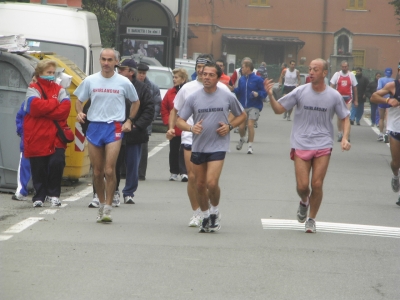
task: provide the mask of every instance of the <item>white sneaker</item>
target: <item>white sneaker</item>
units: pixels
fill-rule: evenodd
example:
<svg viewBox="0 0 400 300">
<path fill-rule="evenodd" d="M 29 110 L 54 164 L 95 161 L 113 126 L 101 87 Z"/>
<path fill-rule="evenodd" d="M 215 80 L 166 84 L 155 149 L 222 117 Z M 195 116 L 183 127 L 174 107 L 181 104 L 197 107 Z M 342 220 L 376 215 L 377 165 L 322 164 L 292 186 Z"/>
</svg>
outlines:
<svg viewBox="0 0 400 300">
<path fill-rule="evenodd" d="M 93 198 L 88 207 L 91 208 L 99 208 L 100 204 L 100 203 L 99 199 L 96 192 L 93 196 Z"/>
<path fill-rule="evenodd" d="M 124 203 L 127 204 L 135 204 L 134 199 L 133 201 L 134 197 L 132 196 L 125 196 L 124 199 Z"/>
<path fill-rule="evenodd" d="M 99 210 L 98 211 L 97 219 L 97 223 L 101 223 L 102 221 L 103 216 L 104 206 L 100 206 Z"/>
<path fill-rule="evenodd" d="M 16 193 L 12 196 L 12 200 L 23 201 L 27 201 L 28 199 L 27 197 L 22 195 L 23 194 L 17 193 Z"/>
<path fill-rule="evenodd" d="M 43 207 L 43 202 L 40 200 L 38 200 L 33 203 L 33 207 Z"/>
<path fill-rule="evenodd" d="M 186 174 L 182 174 L 181 177 L 181 181 L 184 182 L 188 182 L 188 176 Z"/>
<path fill-rule="evenodd" d="M 190 227 L 198 227 L 200 226 L 202 221 L 202 216 L 201 218 L 200 214 L 197 214 L 192 216 L 188 225 Z"/>
<path fill-rule="evenodd" d="M 169 181 L 178 181 L 178 174 L 171 174 L 170 179 L 169 177 Z"/>
<path fill-rule="evenodd" d="M 113 200 L 112 202 L 112 206 L 115 207 L 119 207 L 120 205 L 120 195 L 118 191 L 115 191 L 114 194 Z"/>
<path fill-rule="evenodd" d="M 56 207 L 61 206 L 61 202 L 60 202 L 58 197 L 48 197 L 50 198 L 51 206 L 52 207 Z"/>
<path fill-rule="evenodd" d="M 244 144 L 246 140 L 243 138 L 244 139 L 241 138 L 238 143 L 236 147 L 237 150 L 241 150 L 243 145 Z"/>
<path fill-rule="evenodd" d="M 384 136 L 381 132 L 378 136 L 377 142 L 378 141 L 384 141 Z"/>
<path fill-rule="evenodd" d="M 247 154 L 253 154 L 253 150 L 252 146 L 249 146 L 248 149 Z"/>
<path fill-rule="evenodd" d="M 112 222 L 111 212 L 111 208 L 106 208 L 104 207 L 103 211 L 103 215 L 101 219 L 101 222 Z"/>
</svg>

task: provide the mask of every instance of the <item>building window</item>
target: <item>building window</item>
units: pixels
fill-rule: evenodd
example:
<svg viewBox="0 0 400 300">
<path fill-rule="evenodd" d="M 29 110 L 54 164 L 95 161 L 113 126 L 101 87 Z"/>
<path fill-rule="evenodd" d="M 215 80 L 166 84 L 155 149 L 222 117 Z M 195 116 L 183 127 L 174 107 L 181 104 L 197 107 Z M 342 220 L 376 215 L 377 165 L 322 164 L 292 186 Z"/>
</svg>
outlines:
<svg viewBox="0 0 400 300">
<path fill-rule="evenodd" d="M 269 0 L 250 0 L 250 5 L 253 6 L 269 6 Z"/>
<path fill-rule="evenodd" d="M 354 64 L 355 69 L 357 67 L 365 68 L 365 50 L 353 50 L 352 52 Z"/>
<path fill-rule="evenodd" d="M 348 0 L 348 6 L 347 8 L 351 10 L 365 10 L 366 8 L 366 0 Z"/>
</svg>

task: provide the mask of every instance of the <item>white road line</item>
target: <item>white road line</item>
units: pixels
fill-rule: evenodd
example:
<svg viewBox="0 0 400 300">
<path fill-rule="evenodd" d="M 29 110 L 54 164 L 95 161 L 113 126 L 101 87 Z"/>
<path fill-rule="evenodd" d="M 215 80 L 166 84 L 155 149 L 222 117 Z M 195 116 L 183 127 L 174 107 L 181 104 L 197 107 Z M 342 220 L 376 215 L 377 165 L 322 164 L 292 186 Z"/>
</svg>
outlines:
<svg viewBox="0 0 400 300">
<path fill-rule="evenodd" d="M 69 204 L 61 204 L 60 208 L 63 208 L 67 206 Z"/>
<path fill-rule="evenodd" d="M 148 158 L 152 157 L 154 155 L 158 152 L 164 148 L 162 147 L 164 147 L 169 144 L 169 141 L 168 140 L 158 145 L 151 150 L 148 154 Z"/>
<path fill-rule="evenodd" d="M 0 241 L 4 241 L 9 239 L 13 236 L 11 235 L 0 235 Z"/>
<path fill-rule="evenodd" d="M 371 125 L 371 121 L 369 119 L 365 118 L 363 118 L 364 120 L 371 128 L 378 136 L 380 132 L 378 128 L 374 126 L 372 128 Z M 388 143 L 384 143 L 389 147 L 390 147 L 390 144 Z"/>
<path fill-rule="evenodd" d="M 349 234 L 362 235 L 383 237 L 400 238 L 400 228 L 394 227 L 375 226 L 354 224 L 338 223 L 321 222 L 317 221 L 316 224 L 317 232 L 325 232 L 336 233 Z M 300 223 L 295 220 L 273 219 L 261 219 L 263 229 L 279 229 L 294 230 L 305 231 L 305 225 Z"/>
<path fill-rule="evenodd" d="M 47 209 L 43 211 L 38 214 L 48 214 L 46 215 L 50 214 L 54 214 L 59 210 L 57 209 Z"/>
<path fill-rule="evenodd" d="M 31 217 L 29 218 L 24 220 L 12 226 L 2 233 L 7 234 L 14 233 L 18 233 L 22 231 L 32 225 L 41 220 L 43 220 L 43 218 Z"/>
<path fill-rule="evenodd" d="M 77 193 L 72 196 L 62 200 L 62 202 L 71 202 L 76 201 L 82 198 L 83 198 L 89 194 L 93 192 L 93 188 L 92 186 L 88 186 L 88 187 L 81 191 Z"/>
</svg>

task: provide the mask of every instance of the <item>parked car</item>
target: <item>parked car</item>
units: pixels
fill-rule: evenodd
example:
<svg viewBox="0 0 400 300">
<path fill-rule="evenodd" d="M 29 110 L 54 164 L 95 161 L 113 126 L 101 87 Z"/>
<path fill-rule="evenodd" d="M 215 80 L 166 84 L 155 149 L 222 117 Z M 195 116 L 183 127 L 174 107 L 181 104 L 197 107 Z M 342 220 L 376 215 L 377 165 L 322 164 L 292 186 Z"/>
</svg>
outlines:
<svg viewBox="0 0 400 300">
<path fill-rule="evenodd" d="M 139 54 L 134 54 L 131 56 L 123 56 L 121 57 L 121 61 L 125 59 L 133 59 L 138 63 L 143 63 L 150 66 L 158 66 L 162 67 L 162 64 L 156 59 L 151 57 L 147 57 Z"/>
<path fill-rule="evenodd" d="M 184 68 L 187 72 L 189 77 L 189 81 L 191 81 L 191 77 L 192 75 L 195 71 L 196 61 L 194 60 L 186 59 L 182 59 L 176 58 L 175 61 L 175 68 Z"/>
<path fill-rule="evenodd" d="M 171 68 L 167 67 L 154 66 L 150 65 L 146 77 L 152 82 L 158 86 L 160 90 L 161 98 L 163 99 L 168 89 L 169 89 L 174 86 L 173 85 L 173 74 Z M 161 116 L 160 112 L 155 120 L 155 123 L 160 124 L 162 124 Z"/>
</svg>

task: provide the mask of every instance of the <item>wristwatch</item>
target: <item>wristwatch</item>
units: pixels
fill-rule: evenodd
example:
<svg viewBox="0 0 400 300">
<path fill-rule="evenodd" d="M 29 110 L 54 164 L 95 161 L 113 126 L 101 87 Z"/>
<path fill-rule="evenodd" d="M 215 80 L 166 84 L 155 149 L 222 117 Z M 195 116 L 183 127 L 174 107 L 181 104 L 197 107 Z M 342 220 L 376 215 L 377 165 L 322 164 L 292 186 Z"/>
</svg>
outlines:
<svg viewBox="0 0 400 300">
<path fill-rule="evenodd" d="M 230 132 L 234 127 L 229 123 L 228 124 Z"/>
<path fill-rule="evenodd" d="M 131 117 L 127 118 L 131 121 L 132 125 L 134 124 L 134 118 Z"/>
</svg>

